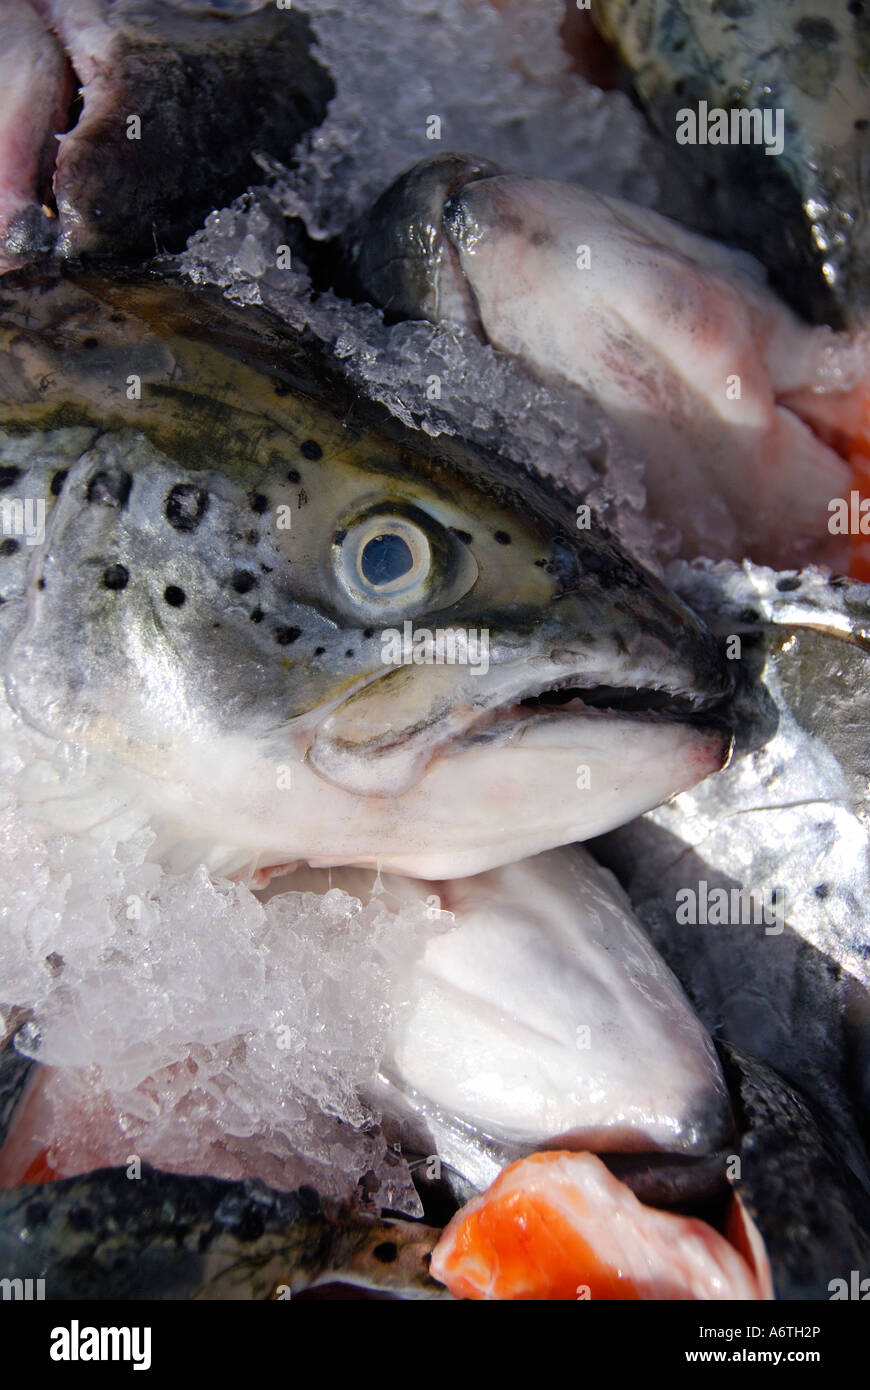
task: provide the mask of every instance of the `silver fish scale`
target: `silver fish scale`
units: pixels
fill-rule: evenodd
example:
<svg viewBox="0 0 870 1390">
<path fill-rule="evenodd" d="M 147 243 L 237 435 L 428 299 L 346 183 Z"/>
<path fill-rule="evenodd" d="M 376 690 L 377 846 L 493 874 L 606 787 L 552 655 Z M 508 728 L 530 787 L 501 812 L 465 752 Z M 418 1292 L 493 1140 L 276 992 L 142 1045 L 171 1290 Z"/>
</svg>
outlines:
<svg viewBox="0 0 870 1390">
<path fill-rule="evenodd" d="M 334 625 L 293 601 L 287 591 L 288 563 L 243 491 L 221 474 L 189 472 L 165 457 L 141 434 L 125 430 L 102 436 L 73 464 L 47 526 L 44 544 L 22 559 L 27 568 L 27 621 L 13 641 L 4 661 L 10 704 L 29 724 L 52 736 L 74 737 L 104 717 L 123 724 L 126 702 L 131 727 L 142 726 L 136 712 L 144 686 L 153 689 L 152 714 L 159 719 L 161 701 L 171 701 L 165 717 L 178 726 L 236 728 L 247 715 L 268 723 L 286 719 L 288 711 L 288 649 L 275 640 L 280 625 L 300 622 L 309 638 Z M 167 497 L 179 485 L 207 493 L 207 504 L 195 529 L 175 529 L 166 517 Z M 105 574 L 121 565 L 129 578 L 122 589 L 106 587 Z M 252 574 L 257 585 L 241 595 L 232 588 L 234 574 Z M 114 480 L 129 495 L 116 506 L 102 479 Z M 166 600 L 170 588 L 185 595 L 179 606 Z M 263 618 L 250 621 L 258 608 Z"/>
<path fill-rule="evenodd" d="M 729 768 L 597 843 L 602 858 L 618 873 L 652 938 L 688 991 L 706 1025 L 719 1037 L 763 1059 L 823 1105 L 858 1172 L 867 1162 L 854 1138 L 853 1106 L 870 1100 L 870 827 L 867 772 L 870 767 L 866 635 L 870 627 L 870 586 L 829 581 L 820 570 L 786 576 L 748 564 L 697 562 L 672 566 L 669 581 L 721 637 L 740 635 L 746 682 L 736 701 L 736 748 Z M 780 932 L 737 911 L 728 924 L 678 922 L 678 893 L 691 889 L 700 897 L 702 881 L 708 894 L 719 888 L 783 894 L 784 926 Z"/>
<path fill-rule="evenodd" d="M 70 428 L 20 435 L 0 429 L 0 458 L 4 467 L 19 469 L 21 475 L 0 494 L 0 501 L 46 502 L 46 525 L 49 520 L 52 500 L 51 483 L 57 472 L 69 469 L 92 444 L 97 432 L 94 428 L 76 426 Z M 27 572 L 36 548 L 19 537 L 18 548 L 11 553 L 0 555 L 0 658 L 24 621 Z"/>
</svg>

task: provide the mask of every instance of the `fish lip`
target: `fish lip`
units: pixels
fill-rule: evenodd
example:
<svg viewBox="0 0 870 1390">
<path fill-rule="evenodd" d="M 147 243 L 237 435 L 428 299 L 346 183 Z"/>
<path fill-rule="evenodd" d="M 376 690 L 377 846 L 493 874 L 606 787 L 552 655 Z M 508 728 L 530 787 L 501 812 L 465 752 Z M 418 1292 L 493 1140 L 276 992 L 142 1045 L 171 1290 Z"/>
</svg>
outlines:
<svg viewBox="0 0 870 1390">
<path fill-rule="evenodd" d="M 526 702 L 537 698 L 535 693 L 488 707 L 466 727 L 459 739 L 436 750 L 435 756 L 484 741 L 507 740 L 523 729 L 548 725 L 554 728 L 565 726 L 567 730 L 589 721 L 623 721 L 627 723 L 651 725 L 667 723 L 712 736 L 717 733 L 721 736 L 721 770 L 730 764 L 734 748 L 734 732 L 727 720 L 720 715 L 704 710 L 695 711 L 676 708 L 623 708 L 618 705 L 596 704 L 585 701 L 580 693 L 563 704 L 530 705 Z M 570 680 L 562 688 L 578 689 Z M 545 695 L 553 688 L 548 686 L 541 692 Z"/>
</svg>

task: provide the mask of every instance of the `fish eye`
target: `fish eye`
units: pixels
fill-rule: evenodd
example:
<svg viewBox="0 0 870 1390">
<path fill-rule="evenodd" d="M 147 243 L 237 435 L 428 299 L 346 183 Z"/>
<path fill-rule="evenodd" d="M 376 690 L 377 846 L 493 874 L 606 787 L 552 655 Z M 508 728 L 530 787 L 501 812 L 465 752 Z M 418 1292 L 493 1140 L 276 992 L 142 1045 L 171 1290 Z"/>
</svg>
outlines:
<svg viewBox="0 0 870 1390">
<path fill-rule="evenodd" d="M 471 547 L 462 543 L 451 529 L 452 517 L 442 518 L 408 500 L 374 498 L 370 495 L 349 513 L 335 519 L 330 551 L 331 584 L 346 615 L 359 619 L 389 622 L 415 616 L 425 611 L 442 611 L 473 587 L 479 572 Z"/>
<path fill-rule="evenodd" d="M 372 610 L 400 603 L 415 604 L 425 600 L 429 593 L 433 562 L 430 540 L 422 526 L 409 518 L 380 512 L 369 516 L 347 527 L 337 544 L 337 576 L 346 595 L 358 605 Z"/>
<path fill-rule="evenodd" d="M 367 541 L 361 550 L 359 560 L 361 575 L 374 588 L 387 588 L 407 575 L 414 565 L 414 554 L 404 538 L 395 532 L 385 531 Z"/>
</svg>

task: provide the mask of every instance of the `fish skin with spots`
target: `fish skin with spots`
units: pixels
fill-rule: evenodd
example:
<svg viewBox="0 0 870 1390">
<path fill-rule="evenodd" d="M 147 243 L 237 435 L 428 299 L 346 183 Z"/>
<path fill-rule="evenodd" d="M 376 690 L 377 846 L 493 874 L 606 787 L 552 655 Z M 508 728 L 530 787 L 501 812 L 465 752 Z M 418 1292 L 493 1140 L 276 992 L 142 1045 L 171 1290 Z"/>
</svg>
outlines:
<svg viewBox="0 0 870 1390">
<path fill-rule="evenodd" d="M 38 822 L 73 833 L 153 827 L 156 855 L 172 872 L 197 865 L 257 882 L 280 864 L 367 864 L 432 879 L 476 873 L 618 825 L 721 767 L 731 738 L 714 711 L 731 687 L 728 664 L 704 626 L 597 525 L 577 530 L 574 500 L 533 474 L 452 441 L 414 434 L 354 392 L 316 348 L 264 313 L 232 307 L 217 294 L 154 278 L 5 281 L 0 374 L 0 457 L 8 494 L 40 495 L 47 503 L 45 542 L 0 560 L 0 653 L 6 697 L 6 746 L 23 757 L 9 786 Z M 487 631 L 490 664 L 385 664 L 383 637 L 408 621 L 416 628 Z"/>
<path fill-rule="evenodd" d="M 857 0 L 737 0 L 715 5 L 685 0 L 593 0 L 592 18 L 629 68 L 638 97 L 684 171 L 704 181 L 704 196 L 697 199 L 701 229 L 745 247 L 765 263 L 779 292 L 810 321 L 850 329 L 866 327 L 870 306 L 870 227 L 866 197 L 866 171 L 870 140 L 870 6 Z M 784 142 L 780 153 L 767 154 L 763 144 L 675 144 L 677 111 L 697 108 L 703 100 L 710 110 L 783 110 Z"/>
</svg>

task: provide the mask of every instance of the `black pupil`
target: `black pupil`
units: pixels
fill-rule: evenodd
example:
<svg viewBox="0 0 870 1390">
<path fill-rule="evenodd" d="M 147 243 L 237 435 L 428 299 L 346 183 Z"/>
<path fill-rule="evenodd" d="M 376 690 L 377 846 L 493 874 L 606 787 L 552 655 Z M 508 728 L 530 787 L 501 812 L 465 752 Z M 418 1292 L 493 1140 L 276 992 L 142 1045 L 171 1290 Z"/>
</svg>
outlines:
<svg viewBox="0 0 870 1390">
<path fill-rule="evenodd" d="M 410 549 L 404 539 L 395 534 L 386 533 L 372 538 L 364 546 L 360 561 L 362 574 L 369 583 L 375 586 L 381 586 L 394 582 L 413 568 L 413 557 Z"/>
</svg>

